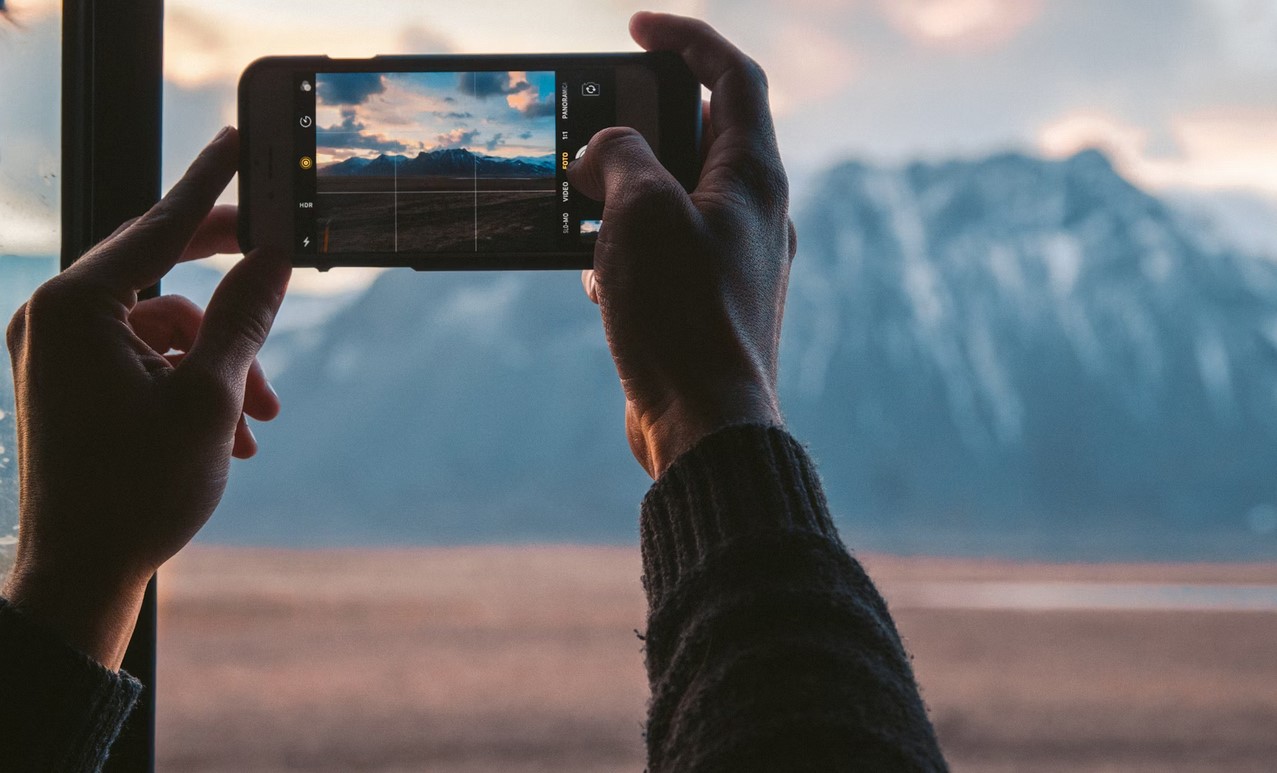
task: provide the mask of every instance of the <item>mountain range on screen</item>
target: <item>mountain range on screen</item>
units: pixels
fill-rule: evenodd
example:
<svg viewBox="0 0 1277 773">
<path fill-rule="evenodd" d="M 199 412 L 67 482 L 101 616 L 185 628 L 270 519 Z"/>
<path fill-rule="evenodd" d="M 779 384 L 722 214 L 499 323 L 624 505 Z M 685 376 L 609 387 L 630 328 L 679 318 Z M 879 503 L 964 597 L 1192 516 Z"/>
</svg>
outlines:
<svg viewBox="0 0 1277 773">
<path fill-rule="evenodd" d="M 1277 554 L 1277 267 L 1273 257 L 1242 249 L 1125 181 L 1098 152 L 1054 161 L 1018 155 L 887 168 L 852 162 L 829 169 L 796 207 L 800 244 L 789 291 L 781 366 L 782 396 L 790 425 L 817 459 L 846 542 L 869 550 L 1059 558 L 1271 558 Z M 455 543 L 477 541 L 634 541 L 646 477 L 631 457 L 622 432 L 623 402 L 595 308 L 583 295 L 576 273 L 416 273 L 389 271 L 288 355 L 288 367 L 275 380 L 285 406 L 279 419 L 259 428 L 260 458 L 236 466 L 224 505 L 207 528 L 206 539 L 291 544 Z"/>
<path fill-rule="evenodd" d="M 381 154 L 373 158 L 354 157 L 319 167 L 317 174 L 322 177 L 362 176 L 441 177 L 516 178 L 554 177 L 554 155 L 507 158 L 475 153 L 463 148 L 447 148 L 421 152 L 414 156 L 391 154 Z"/>
</svg>

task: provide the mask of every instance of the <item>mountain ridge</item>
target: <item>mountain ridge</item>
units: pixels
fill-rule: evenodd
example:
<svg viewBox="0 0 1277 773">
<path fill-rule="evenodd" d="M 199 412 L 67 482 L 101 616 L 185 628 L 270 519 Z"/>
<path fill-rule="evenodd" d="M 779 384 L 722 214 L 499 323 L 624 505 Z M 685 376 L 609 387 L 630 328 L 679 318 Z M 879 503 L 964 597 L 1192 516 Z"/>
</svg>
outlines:
<svg viewBox="0 0 1277 773">
<path fill-rule="evenodd" d="M 434 176 L 496 178 L 554 177 L 553 155 L 541 156 L 534 162 L 527 157 L 509 159 L 476 153 L 464 148 L 445 148 L 420 152 L 415 156 L 382 153 L 371 159 L 354 157 L 320 167 L 317 174 L 322 177 L 361 176 Z"/>
<path fill-rule="evenodd" d="M 854 161 L 830 169 L 795 214 L 801 241 L 790 282 L 780 384 L 789 423 L 820 463 L 830 499 L 848 544 L 876 550 L 1060 559 L 1229 558 L 1269 559 L 1277 555 L 1277 484 L 1277 269 L 1271 259 L 1204 239 L 1168 206 L 1121 178 L 1102 154 L 1090 152 L 1055 161 L 1014 154 L 885 168 Z M 388 274 L 325 326 L 316 344 L 278 379 L 285 414 L 260 430 L 263 462 L 239 468 L 209 538 L 310 544 L 568 540 L 631 542 L 636 536 L 635 508 L 647 484 L 624 444 L 620 393 L 595 308 L 582 297 L 576 278 L 554 274 Z"/>
</svg>

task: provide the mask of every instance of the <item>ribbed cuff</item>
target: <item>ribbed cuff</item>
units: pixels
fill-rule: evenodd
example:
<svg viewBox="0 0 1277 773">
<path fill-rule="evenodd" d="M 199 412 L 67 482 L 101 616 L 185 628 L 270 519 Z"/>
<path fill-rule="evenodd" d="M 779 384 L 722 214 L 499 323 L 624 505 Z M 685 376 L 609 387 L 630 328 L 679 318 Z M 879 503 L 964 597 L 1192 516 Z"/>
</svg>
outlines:
<svg viewBox="0 0 1277 773">
<path fill-rule="evenodd" d="M 5 753 L 14 754 L 30 769 L 62 771 L 98 769 L 141 693 L 142 684 L 126 672 L 115 673 L 77 650 L 0 597 L 0 697 L 0 714 L 7 728 L 19 741 Z"/>
<path fill-rule="evenodd" d="M 651 487 L 642 504 L 640 529 L 646 588 L 653 608 L 678 583 L 679 579 L 716 548 L 744 535 L 759 532 L 807 532 L 838 540 L 814 465 L 800 444 L 782 428 L 758 425 L 737 425 L 715 431 L 677 459 Z"/>
</svg>

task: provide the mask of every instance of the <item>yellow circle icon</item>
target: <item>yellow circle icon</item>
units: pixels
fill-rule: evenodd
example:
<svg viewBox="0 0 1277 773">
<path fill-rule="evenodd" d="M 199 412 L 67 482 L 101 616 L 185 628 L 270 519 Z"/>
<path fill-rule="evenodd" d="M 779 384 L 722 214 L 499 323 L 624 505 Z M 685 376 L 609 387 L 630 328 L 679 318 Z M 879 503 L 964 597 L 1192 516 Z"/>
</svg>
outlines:
<svg viewBox="0 0 1277 773">
<path fill-rule="evenodd" d="M 300 160 L 300 165 L 301 169 L 305 170 L 309 170 L 313 164 L 313 160 L 308 156 L 303 156 Z"/>
</svg>

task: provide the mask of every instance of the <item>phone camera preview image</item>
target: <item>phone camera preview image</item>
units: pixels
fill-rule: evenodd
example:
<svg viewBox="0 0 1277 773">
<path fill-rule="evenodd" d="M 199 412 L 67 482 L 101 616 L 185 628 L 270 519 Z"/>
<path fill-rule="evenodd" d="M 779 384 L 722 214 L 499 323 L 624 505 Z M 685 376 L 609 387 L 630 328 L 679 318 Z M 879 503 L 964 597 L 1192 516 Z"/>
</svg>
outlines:
<svg viewBox="0 0 1277 773">
<path fill-rule="evenodd" d="M 579 221 L 579 233 L 582 244 L 592 244 L 597 241 L 598 236 L 602 226 L 602 219 L 584 219 Z"/>
<path fill-rule="evenodd" d="M 552 251 L 562 245 L 557 223 L 560 193 L 556 178 L 556 85 L 554 72 L 483 71 L 479 72 L 357 72 L 315 74 L 315 235 L 319 252 L 413 252 Z"/>
</svg>

